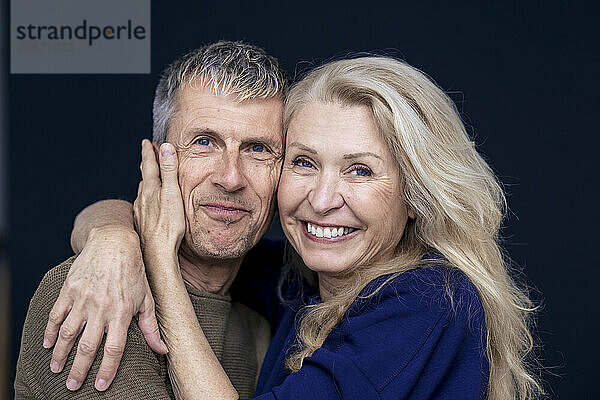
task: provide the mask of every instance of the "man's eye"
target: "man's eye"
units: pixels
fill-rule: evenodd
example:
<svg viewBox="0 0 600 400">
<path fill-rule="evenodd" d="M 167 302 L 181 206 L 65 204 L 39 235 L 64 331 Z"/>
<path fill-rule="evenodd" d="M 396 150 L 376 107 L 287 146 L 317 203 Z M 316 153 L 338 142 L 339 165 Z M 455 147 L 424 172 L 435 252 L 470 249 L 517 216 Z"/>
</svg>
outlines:
<svg viewBox="0 0 600 400">
<path fill-rule="evenodd" d="M 254 144 L 252 148 L 252 151 L 257 152 L 264 152 L 265 150 L 265 149 L 264 145 L 258 144 Z"/>
<path fill-rule="evenodd" d="M 202 146 L 206 146 L 210 145 L 210 139 L 204 138 L 199 138 L 196 143 Z"/>
</svg>

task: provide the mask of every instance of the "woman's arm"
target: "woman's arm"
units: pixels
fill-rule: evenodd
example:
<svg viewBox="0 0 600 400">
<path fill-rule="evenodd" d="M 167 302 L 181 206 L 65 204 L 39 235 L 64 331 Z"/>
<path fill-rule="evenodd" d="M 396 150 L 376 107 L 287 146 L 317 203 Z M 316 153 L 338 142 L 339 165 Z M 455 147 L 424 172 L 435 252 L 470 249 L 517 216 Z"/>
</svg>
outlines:
<svg viewBox="0 0 600 400">
<path fill-rule="evenodd" d="M 168 357 L 170 378 L 177 399 L 239 399 L 238 395 L 211 348 L 199 324 L 179 271 L 179 267 L 176 255 L 169 258 L 159 256 L 154 259 L 145 252 L 147 263 L 154 271 L 149 275 L 157 306 L 157 314 L 163 337 L 169 350 Z"/>
<path fill-rule="evenodd" d="M 138 325 L 150 347 L 157 353 L 166 354 L 166 345 L 161 341 L 154 311 L 154 301 L 146 278 L 138 236 L 134 229 L 131 203 L 119 200 L 105 200 L 93 204 L 84 209 L 76 218 L 71 238 L 71 243 L 75 252 L 79 254 L 72 266 L 58 298 L 49 314 L 48 322 L 44 334 L 43 346 L 47 348 L 54 346 L 50 370 L 56 373 L 62 371 L 68 355 L 79 335 L 81 326 L 85 325 L 69 377 L 79 383 L 83 382 L 95 357 L 105 331 L 108 332 L 101 366 L 96 381 L 105 381 L 106 385 L 96 384 L 98 390 L 104 390 L 110 385 L 117 371 L 125 345 L 129 325 L 133 316 L 137 315 Z"/>
<path fill-rule="evenodd" d="M 132 206 L 129 202 L 122 200 L 110 199 L 96 202 L 83 209 L 75 218 L 73 230 L 71 234 L 71 246 L 74 252 L 78 255 L 83 250 L 88 240 L 89 235 L 107 228 L 114 230 L 121 229 L 124 235 L 128 233 L 137 237 L 134 225 Z M 115 235 L 114 239 L 118 239 Z"/>
<path fill-rule="evenodd" d="M 156 162 L 153 148 L 149 141 L 143 141 L 142 146 L 142 181 L 134 207 L 136 224 L 139 232 L 150 283 L 156 300 L 157 312 L 164 339 L 169 349 L 168 355 L 171 381 L 179 399 L 238 399 L 238 395 L 211 348 L 199 324 L 188 295 L 179 269 L 178 250 L 185 231 L 184 210 L 177 178 L 177 158 L 173 146 L 167 143 L 160 147 L 160 170 Z"/>
</svg>

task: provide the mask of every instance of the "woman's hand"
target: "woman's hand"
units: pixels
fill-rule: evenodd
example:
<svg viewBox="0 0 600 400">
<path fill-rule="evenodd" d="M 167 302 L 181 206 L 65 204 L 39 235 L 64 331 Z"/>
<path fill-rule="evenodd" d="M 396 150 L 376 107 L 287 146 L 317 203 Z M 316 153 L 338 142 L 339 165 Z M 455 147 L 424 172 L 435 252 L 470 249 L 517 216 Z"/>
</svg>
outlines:
<svg viewBox="0 0 600 400">
<path fill-rule="evenodd" d="M 160 167 L 157 163 L 153 146 L 148 140 L 143 140 L 142 145 L 142 160 L 141 164 L 142 180 L 139 185 L 137 198 L 134 203 L 134 213 L 135 223 L 141 240 L 142 250 L 149 276 L 159 272 L 160 265 L 165 265 L 160 260 L 177 258 L 178 249 L 185 232 L 185 220 L 183 203 L 178 182 L 178 162 L 175 150 L 171 144 L 167 143 L 162 144 L 159 150 L 159 157 Z M 178 263 L 169 263 L 169 265 L 178 265 Z"/>
<path fill-rule="evenodd" d="M 168 143 L 162 144 L 159 150 L 159 166 L 156 161 L 154 150 L 149 141 L 143 141 L 142 146 L 142 177 L 134 207 L 134 215 L 137 228 L 140 235 L 145 264 L 156 303 L 158 321 L 163 332 L 164 340 L 168 347 L 169 375 L 178 399 L 238 399 L 238 395 L 210 346 L 200 326 L 179 270 L 177 252 L 185 231 L 185 216 L 177 175 L 178 161 L 173 146 Z"/>
<path fill-rule="evenodd" d="M 138 236 L 133 227 L 133 216 L 131 204 L 121 201 L 108 200 L 91 205 L 77 216 L 74 231 L 83 236 L 80 241 L 81 252 L 73 263 L 59 295 L 50 313 L 44 336 L 44 348 L 50 348 L 54 346 L 50 368 L 54 373 L 62 371 L 67 358 L 77 338 L 81 334 L 74 362 L 67 380 L 68 389 L 75 390 L 81 386 L 95 357 L 105 332 L 107 336 L 101 365 L 96 378 L 96 389 L 106 390 L 114 378 L 126 343 L 127 333 L 132 317 L 137 315 L 138 325 L 150 347 L 157 353 L 166 354 L 167 347 L 160 339 L 155 313 L 155 304 L 145 275 Z"/>
</svg>

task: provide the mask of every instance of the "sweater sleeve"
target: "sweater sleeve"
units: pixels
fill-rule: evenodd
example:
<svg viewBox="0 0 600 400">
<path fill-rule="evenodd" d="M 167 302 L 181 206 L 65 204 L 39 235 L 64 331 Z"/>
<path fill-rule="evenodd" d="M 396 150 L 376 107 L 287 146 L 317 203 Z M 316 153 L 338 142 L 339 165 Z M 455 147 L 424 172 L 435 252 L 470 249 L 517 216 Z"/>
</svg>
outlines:
<svg viewBox="0 0 600 400">
<path fill-rule="evenodd" d="M 257 398 L 261 400 L 281 400 L 322 398 L 351 400 L 366 399 L 409 399 L 414 400 L 437 399 L 478 399 L 486 397 L 488 364 L 485 352 L 485 325 L 482 305 L 475 289 L 465 277 L 437 269 L 407 272 L 386 285 L 373 297 L 356 300 L 343 322 L 330 333 L 322 347 L 305 360 L 301 370 L 288 376 L 283 383 Z"/>
<path fill-rule="evenodd" d="M 125 350 L 114 381 L 107 391 L 99 392 L 93 387 L 103 354 L 104 340 L 81 388 L 73 393 L 66 388 L 66 381 L 75 356 L 76 343 L 69 355 L 63 371 L 57 374 L 50 372 L 51 349 L 42 348 L 43 336 L 49 312 L 59 293 L 74 257 L 47 272 L 31 300 L 23 329 L 15 383 L 15 399 L 120 399 L 124 400 L 145 399 L 172 399 L 172 391 L 168 379 L 165 362 L 159 362 L 159 356 L 155 355 L 147 345 L 135 321 L 130 324 Z"/>
</svg>

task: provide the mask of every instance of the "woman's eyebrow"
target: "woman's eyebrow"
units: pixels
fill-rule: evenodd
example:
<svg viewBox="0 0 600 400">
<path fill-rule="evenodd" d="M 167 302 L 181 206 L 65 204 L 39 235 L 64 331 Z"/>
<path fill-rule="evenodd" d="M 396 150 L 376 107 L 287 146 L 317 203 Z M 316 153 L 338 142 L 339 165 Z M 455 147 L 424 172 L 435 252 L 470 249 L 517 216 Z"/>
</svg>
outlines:
<svg viewBox="0 0 600 400">
<path fill-rule="evenodd" d="M 317 155 L 318 154 L 317 151 L 302 144 L 298 142 L 293 142 L 288 146 L 292 147 L 296 147 L 309 153 Z"/>
<path fill-rule="evenodd" d="M 357 153 L 345 154 L 343 157 L 343 159 L 351 159 L 363 157 L 373 157 L 383 160 L 382 157 L 374 153 L 370 152 L 361 152 Z"/>
</svg>

